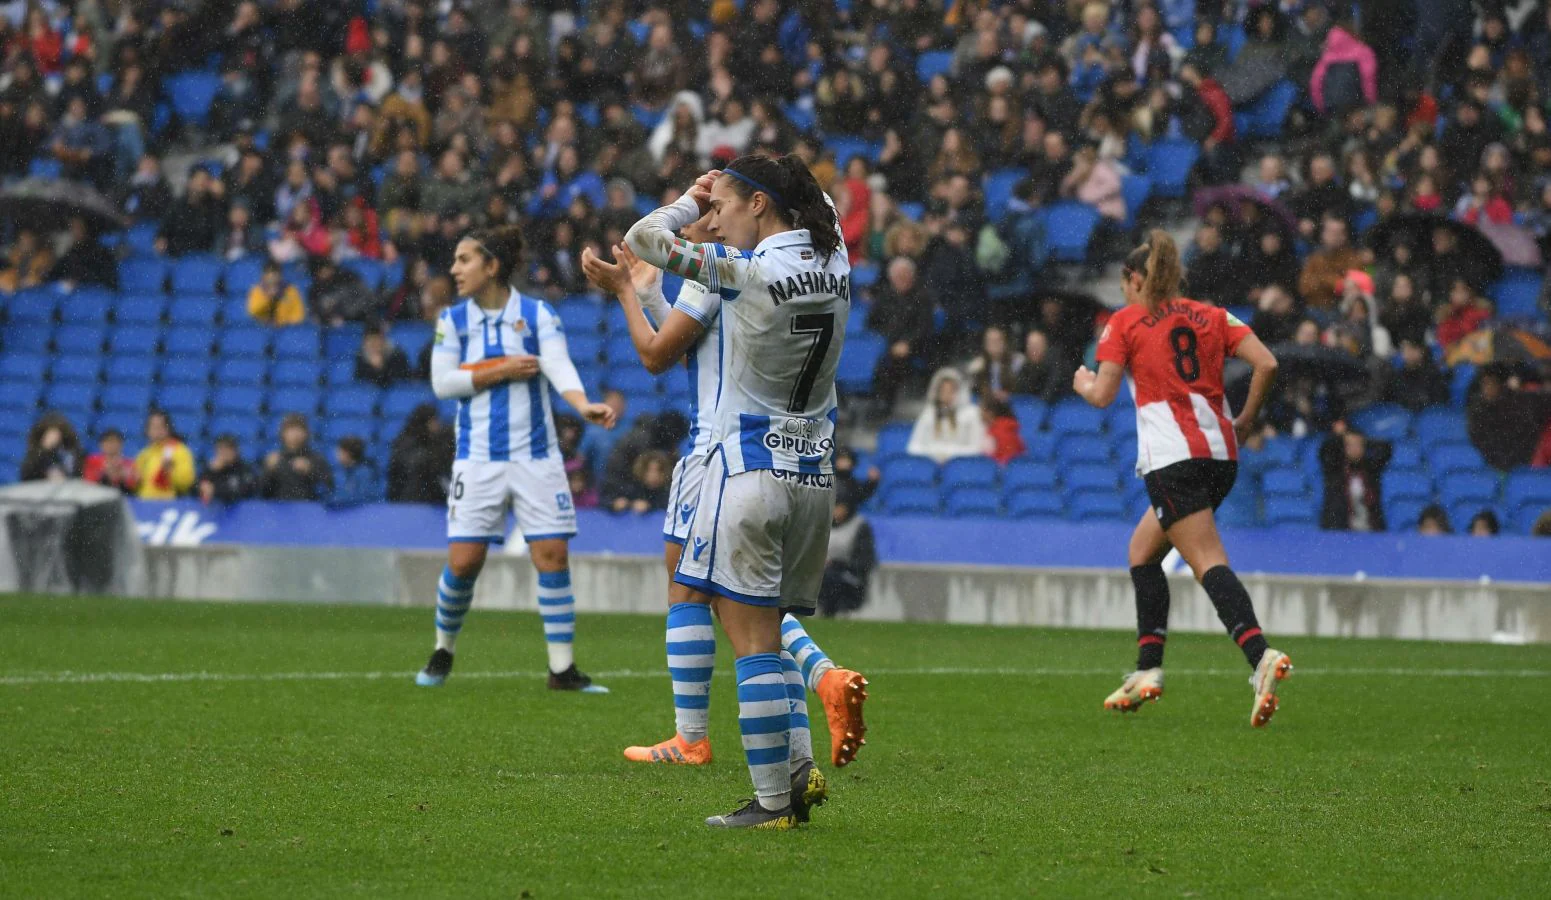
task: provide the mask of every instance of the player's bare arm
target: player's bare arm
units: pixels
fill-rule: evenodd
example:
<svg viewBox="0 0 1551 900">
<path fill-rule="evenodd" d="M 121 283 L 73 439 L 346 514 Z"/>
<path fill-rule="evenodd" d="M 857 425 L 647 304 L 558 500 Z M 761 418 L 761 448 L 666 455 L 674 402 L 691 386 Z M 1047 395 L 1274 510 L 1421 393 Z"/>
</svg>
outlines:
<svg viewBox="0 0 1551 900">
<path fill-rule="evenodd" d="M 1073 376 L 1073 390 L 1080 397 L 1097 408 L 1107 408 L 1115 399 L 1123 381 L 1124 369 L 1114 362 L 1101 362 L 1097 373 L 1082 365 Z"/>
<path fill-rule="evenodd" d="M 587 248 L 582 255 L 583 271 L 591 282 L 602 290 L 615 295 L 624 309 L 631 339 L 644 366 L 654 374 L 662 374 L 677 364 L 705 331 L 704 326 L 682 311 L 670 311 L 660 330 L 654 329 L 646 316 L 638 297 L 633 263 L 641 262 L 624 244 L 615 247 L 617 263 L 607 263 Z"/>
<path fill-rule="evenodd" d="M 1278 368 L 1276 357 L 1256 335 L 1248 334 L 1241 340 L 1234 355 L 1252 366 L 1251 381 L 1244 406 L 1233 422 L 1235 432 L 1241 442 L 1247 439 L 1257 420 L 1261 409 L 1274 383 Z"/>
</svg>

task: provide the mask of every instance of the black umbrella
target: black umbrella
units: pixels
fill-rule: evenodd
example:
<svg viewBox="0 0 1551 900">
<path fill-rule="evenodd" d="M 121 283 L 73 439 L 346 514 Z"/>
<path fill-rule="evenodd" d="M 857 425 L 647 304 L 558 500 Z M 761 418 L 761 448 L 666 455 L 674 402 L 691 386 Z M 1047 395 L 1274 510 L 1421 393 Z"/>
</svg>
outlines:
<svg viewBox="0 0 1551 900">
<path fill-rule="evenodd" d="M 1362 360 L 1346 352 L 1321 345 L 1302 345 L 1285 343 L 1276 347 L 1274 351 L 1281 370 L 1281 377 L 1288 379 L 1304 376 L 1330 381 L 1362 377 L 1366 375 L 1366 369 Z"/>
<path fill-rule="evenodd" d="M 30 178 L 16 183 L 0 191 L 0 219 L 16 222 L 20 226 L 46 231 L 64 229 L 74 217 L 82 217 L 94 231 L 118 231 L 128 226 L 125 218 L 110 200 L 91 186 L 78 181 Z"/>
<path fill-rule="evenodd" d="M 1369 232 L 1368 241 L 1377 256 L 1386 258 L 1392 244 L 1402 237 L 1408 237 L 1422 259 L 1432 258 L 1432 234 L 1438 228 L 1446 229 L 1455 236 L 1458 251 L 1484 285 L 1495 281 L 1502 276 L 1503 255 L 1490 239 L 1479 230 L 1469 225 L 1433 214 L 1409 213 L 1393 216 L 1379 223 Z"/>
</svg>

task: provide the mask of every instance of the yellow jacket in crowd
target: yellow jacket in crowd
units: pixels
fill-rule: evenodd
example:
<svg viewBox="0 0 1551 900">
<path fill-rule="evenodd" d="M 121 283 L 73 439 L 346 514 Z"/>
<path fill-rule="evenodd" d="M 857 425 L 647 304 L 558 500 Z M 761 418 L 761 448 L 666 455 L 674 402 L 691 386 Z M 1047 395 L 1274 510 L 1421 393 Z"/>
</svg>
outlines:
<svg viewBox="0 0 1551 900">
<path fill-rule="evenodd" d="M 185 444 L 174 438 L 147 446 L 135 457 L 135 467 L 139 475 L 138 497 L 142 499 L 173 499 L 188 493 L 194 484 L 195 474 L 193 455 Z"/>
</svg>

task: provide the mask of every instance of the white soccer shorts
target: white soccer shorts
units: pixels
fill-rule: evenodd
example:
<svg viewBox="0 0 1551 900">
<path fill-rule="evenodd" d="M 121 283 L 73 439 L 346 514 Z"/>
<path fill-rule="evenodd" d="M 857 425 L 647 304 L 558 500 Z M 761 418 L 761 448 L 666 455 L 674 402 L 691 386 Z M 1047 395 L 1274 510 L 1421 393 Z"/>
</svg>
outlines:
<svg viewBox="0 0 1551 900">
<path fill-rule="evenodd" d="M 670 487 L 670 502 L 666 511 L 663 529 L 663 538 L 665 542 L 683 545 L 689 540 L 690 525 L 694 517 L 705 477 L 707 454 L 703 452 L 682 457 L 675 466 Z"/>
<path fill-rule="evenodd" d="M 756 606 L 771 606 L 806 614 L 815 610 L 825 567 L 833 506 L 833 475 L 807 475 L 769 470 L 753 470 L 728 477 L 722 455 L 714 452 L 705 471 L 704 482 L 675 580 L 701 592 Z"/>
<path fill-rule="evenodd" d="M 509 510 L 515 514 L 517 528 L 527 542 L 555 538 L 570 538 L 576 534 L 576 513 L 562 463 L 557 455 L 552 459 L 512 462 L 454 461 L 453 480 L 448 499 L 448 542 L 504 543 L 506 534 L 506 517 Z"/>
</svg>

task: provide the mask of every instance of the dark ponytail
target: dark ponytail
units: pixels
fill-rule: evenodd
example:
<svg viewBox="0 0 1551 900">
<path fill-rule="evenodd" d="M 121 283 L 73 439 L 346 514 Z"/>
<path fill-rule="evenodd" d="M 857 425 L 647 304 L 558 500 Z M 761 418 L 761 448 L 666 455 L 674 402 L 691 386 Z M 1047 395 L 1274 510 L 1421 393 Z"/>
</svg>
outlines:
<svg viewBox="0 0 1551 900">
<path fill-rule="evenodd" d="M 486 259 L 495 260 L 498 264 L 497 280 L 504 284 L 510 284 L 520 264 L 525 245 L 521 229 L 516 225 L 502 225 L 475 230 L 467 235 L 467 239 L 474 242 Z"/>
<path fill-rule="evenodd" d="M 735 174 L 730 181 L 731 188 L 742 197 L 751 197 L 756 191 L 766 193 L 779 216 L 795 228 L 809 230 L 815 247 L 827 261 L 842 245 L 836 213 L 805 162 L 794 153 L 774 159 L 760 155 L 745 155 L 731 162 L 724 171 Z"/>
<path fill-rule="evenodd" d="M 1145 305 L 1149 312 L 1155 313 L 1162 304 L 1179 296 L 1183 275 L 1180 257 L 1176 243 L 1168 233 L 1160 229 L 1153 229 L 1145 243 L 1132 250 L 1125 259 L 1123 270 L 1127 273 L 1140 274 L 1143 278 L 1142 293 Z"/>
</svg>

